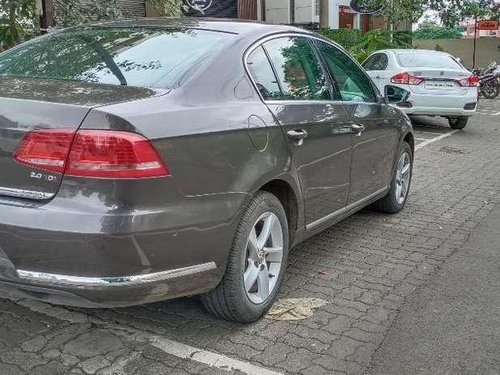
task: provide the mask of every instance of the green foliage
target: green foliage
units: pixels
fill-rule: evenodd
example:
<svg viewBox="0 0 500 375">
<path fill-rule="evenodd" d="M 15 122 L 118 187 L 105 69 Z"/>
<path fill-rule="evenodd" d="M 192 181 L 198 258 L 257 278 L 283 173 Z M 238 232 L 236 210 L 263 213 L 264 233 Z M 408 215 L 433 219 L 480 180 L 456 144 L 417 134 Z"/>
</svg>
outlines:
<svg viewBox="0 0 500 375">
<path fill-rule="evenodd" d="M 414 23 L 427 11 L 430 10 L 437 12 L 444 25 L 451 28 L 455 27 L 462 21 L 468 18 L 491 18 L 498 19 L 500 16 L 500 3 L 496 0 L 362 0 L 362 2 L 369 4 L 370 7 L 381 8 L 381 13 L 387 20 L 388 25 L 396 25 L 401 22 L 410 21 Z"/>
<path fill-rule="evenodd" d="M 322 35 L 338 43 L 351 53 L 358 61 L 362 62 L 372 53 L 380 49 L 399 48 L 412 48 L 411 32 L 392 32 L 382 29 L 378 29 L 372 30 L 363 34 L 360 30 L 350 29 L 322 29 L 317 31 Z"/>
<path fill-rule="evenodd" d="M 386 18 L 388 27 L 405 22 L 416 22 L 423 14 L 429 1 L 425 0 L 360 0 L 361 3 L 366 5 L 370 8 L 375 9 L 381 9 L 380 14 Z"/>
<path fill-rule="evenodd" d="M 439 44 L 437 42 L 434 48 L 434 50 L 444 52 L 445 50 L 445 48 Z"/>
<path fill-rule="evenodd" d="M 0 50 L 4 47 L 12 47 L 33 32 L 35 25 L 36 12 L 35 1 L 33 0 L 0 0 Z"/>
<path fill-rule="evenodd" d="M 436 22 L 426 20 L 422 23 L 413 34 L 414 39 L 459 39 L 462 35 L 457 29 L 438 25 Z"/>
<path fill-rule="evenodd" d="M 182 0 L 149 0 L 150 2 L 156 9 L 160 14 L 171 17 L 178 17 L 182 16 L 182 11 L 184 6 Z"/>
<path fill-rule="evenodd" d="M 361 40 L 362 34 L 360 30 L 352 29 L 321 29 L 316 32 L 336 42 L 342 46 L 346 49 L 349 49 L 358 44 Z"/>
<path fill-rule="evenodd" d="M 78 0 L 55 0 L 55 19 L 57 26 L 65 27 L 119 18 L 121 15 L 121 5 L 119 0 L 109 0 L 105 1 L 97 0 L 84 1 Z"/>
<path fill-rule="evenodd" d="M 439 12 L 441 20 L 446 27 L 456 27 L 462 21 L 469 18 L 488 18 L 499 19 L 500 15 L 500 3 L 496 0 L 430 0 L 428 3 L 428 8 Z"/>
<path fill-rule="evenodd" d="M 359 62 L 364 61 L 369 55 L 378 50 L 384 49 L 401 48 L 412 48 L 411 44 L 407 42 L 408 40 L 408 34 L 400 32 L 391 32 L 381 29 L 376 29 L 368 32 L 363 35 L 360 42 L 348 50 L 356 57 Z"/>
</svg>

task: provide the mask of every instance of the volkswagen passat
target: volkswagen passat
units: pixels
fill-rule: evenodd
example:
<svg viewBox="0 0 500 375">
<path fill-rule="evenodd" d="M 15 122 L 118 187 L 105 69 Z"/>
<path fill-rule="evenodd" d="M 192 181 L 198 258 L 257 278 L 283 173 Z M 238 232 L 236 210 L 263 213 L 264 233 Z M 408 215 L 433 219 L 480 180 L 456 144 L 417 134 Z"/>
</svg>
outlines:
<svg viewBox="0 0 500 375">
<path fill-rule="evenodd" d="M 117 307 L 158 301 L 181 296 L 201 294 L 206 309 L 223 318 L 244 322 L 256 320 L 266 312 L 278 293 L 291 247 L 369 204 L 389 214 L 401 211 L 407 199 L 412 169 L 414 138 L 408 118 L 387 102 L 405 101 L 408 93 L 391 86 L 382 97 L 362 68 L 337 45 L 314 34 L 293 27 L 221 21 L 151 20 L 125 21 L 57 31 L 0 54 L 0 291 L 3 296 L 30 297 L 54 303 L 90 307 Z"/>
<path fill-rule="evenodd" d="M 373 54 L 364 62 L 363 66 L 379 88 L 383 89 L 387 85 L 395 85 L 403 88 L 411 92 L 411 98 L 397 106 L 408 115 L 420 115 L 441 116 L 448 119 L 450 127 L 457 129 L 462 129 L 467 125 L 469 118 L 475 114 L 478 96 L 478 77 L 473 74 L 461 65 L 459 61 L 450 54 L 443 52 L 427 50 L 390 49 L 378 51 Z"/>
</svg>

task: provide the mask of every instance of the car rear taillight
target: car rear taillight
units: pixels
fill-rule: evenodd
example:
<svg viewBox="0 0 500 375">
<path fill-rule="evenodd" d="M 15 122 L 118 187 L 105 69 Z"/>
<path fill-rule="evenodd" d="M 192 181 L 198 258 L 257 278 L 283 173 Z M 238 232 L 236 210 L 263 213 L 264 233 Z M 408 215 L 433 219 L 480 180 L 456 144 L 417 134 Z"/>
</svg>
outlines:
<svg viewBox="0 0 500 375">
<path fill-rule="evenodd" d="M 38 130 L 27 133 L 22 140 L 14 155 L 15 160 L 23 164 L 42 169 L 76 176 L 106 178 L 142 178 L 167 176 L 169 172 L 158 154 L 150 142 L 144 137 L 134 133 L 112 131 L 90 130 L 81 130 L 76 132 L 72 130 Z"/>
<path fill-rule="evenodd" d="M 418 85 L 422 82 L 424 81 L 424 79 L 419 77 L 414 76 L 407 72 L 403 72 L 395 75 L 390 79 L 391 83 L 399 84 Z"/>
<path fill-rule="evenodd" d="M 55 172 L 63 173 L 65 168 L 65 164 L 69 153 L 75 132 L 74 130 L 36 130 L 28 133 L 24 136 L 16 150 L 13 158 L 18 162 L 33 167 Z"/>
<path fill-rule="evenodd" d="M 471 76 L 463 78 L 459 80 L 460 85 L 464 87 L 474 87 L 478 86 L 479 82 L 479 78 L 476 74 L 471 75 Z"/>
</svg>

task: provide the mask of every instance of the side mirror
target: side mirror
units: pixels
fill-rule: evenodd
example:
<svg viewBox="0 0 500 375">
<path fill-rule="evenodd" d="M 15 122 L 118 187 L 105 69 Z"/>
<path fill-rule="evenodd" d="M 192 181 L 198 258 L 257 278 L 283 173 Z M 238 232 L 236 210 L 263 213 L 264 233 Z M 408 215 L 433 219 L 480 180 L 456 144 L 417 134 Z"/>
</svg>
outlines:
<svg viewBox="0 0 500 375">
<path fill-rule="evenodd" d="M 410 96 L 410 92 L 398 86 L 386 85 L 384 91 L 384 96 L 387 102 L 391 104 L 395 104 L 400 103 L 407 101 Z"/>
</svg>

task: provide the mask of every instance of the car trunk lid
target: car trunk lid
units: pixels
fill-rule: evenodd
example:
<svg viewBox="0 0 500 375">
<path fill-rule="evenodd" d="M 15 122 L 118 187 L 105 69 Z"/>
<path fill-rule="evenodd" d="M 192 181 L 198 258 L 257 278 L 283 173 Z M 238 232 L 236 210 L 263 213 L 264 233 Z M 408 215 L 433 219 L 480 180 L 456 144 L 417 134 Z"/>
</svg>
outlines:
<svg viewBox="0 0 500 375">
<path fill-rule="evenodd" d="M 418 85 L 409 85 L 411 92 L 422 94 L 443 95 L 466 95 L 468 88 L 461 85 L 459 81 L 472 75 L 470 72 L 455 69 L 435 68 L 410 68 L 407 72 L 415 77 L 422 78 L 423 82 Z"/>
<path fill-rule="evenodd" d="M 97 107 L 125 101 L 141 99 L 160 94 L 161 92 L 149 89 L 43 79 L 7 77 L 0 77 L 0 171 L 0 195 L 40 200 L 52 198 L 58 191 L 63 174 L 34 167 L 16 161 L 14 155 L 24 137 L 30 132 L 42 129 L 72 131 L 76 132 L 91 109 Z"/>
</svg>

